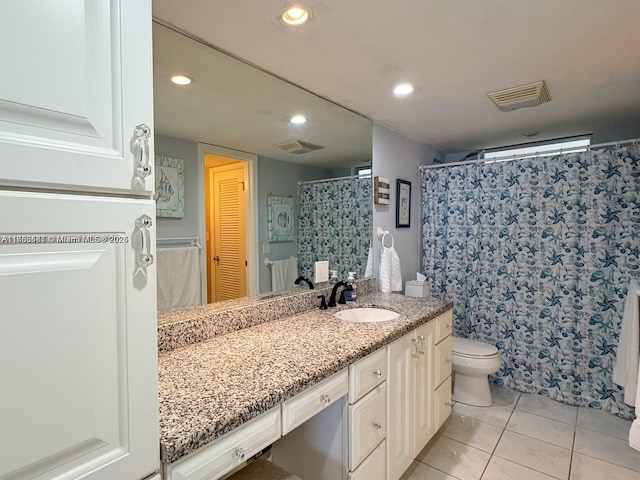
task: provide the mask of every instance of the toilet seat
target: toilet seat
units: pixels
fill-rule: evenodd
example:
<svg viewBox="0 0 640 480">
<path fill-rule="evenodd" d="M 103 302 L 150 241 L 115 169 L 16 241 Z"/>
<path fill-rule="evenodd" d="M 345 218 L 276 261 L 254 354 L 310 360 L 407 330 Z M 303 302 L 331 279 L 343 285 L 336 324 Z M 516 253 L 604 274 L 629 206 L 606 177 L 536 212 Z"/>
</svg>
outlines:
<svg viewBox="0 0 640 480">
<path fill-rule="evenodd" d="M 479 358 L 477 359 L 490 358 L 499 355 L 498 350 L 495 346 L 479 341 L 467 338 L 453 337 L 452 342 L 452 354 L 458 356 L 468 358 Z"/>
</svg>

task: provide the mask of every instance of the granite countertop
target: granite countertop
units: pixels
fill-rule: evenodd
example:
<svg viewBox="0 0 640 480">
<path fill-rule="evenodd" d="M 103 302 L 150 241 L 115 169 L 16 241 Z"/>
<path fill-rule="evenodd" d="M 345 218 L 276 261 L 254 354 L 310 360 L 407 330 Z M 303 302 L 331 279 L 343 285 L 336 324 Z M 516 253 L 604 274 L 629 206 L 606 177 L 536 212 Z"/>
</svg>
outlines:
<svg viewBox="0 0 640 480">
<path fill-rule="evenodd" d="M 159 354 L 159 386 L 161 459 L 166 464 L 172 463 L 329 376 L 451 308 L 452 303 L 393 294 L 372 293 L 358 296 L 358 301 L 343 308 L 379 306 L 401 313 L 399 319 L 377 323 L 353 323 L 335 318 L 332 314 L 341 308 L 323 311 L 316 309 L 235 331 L 200 342 Z"/>
</svg>

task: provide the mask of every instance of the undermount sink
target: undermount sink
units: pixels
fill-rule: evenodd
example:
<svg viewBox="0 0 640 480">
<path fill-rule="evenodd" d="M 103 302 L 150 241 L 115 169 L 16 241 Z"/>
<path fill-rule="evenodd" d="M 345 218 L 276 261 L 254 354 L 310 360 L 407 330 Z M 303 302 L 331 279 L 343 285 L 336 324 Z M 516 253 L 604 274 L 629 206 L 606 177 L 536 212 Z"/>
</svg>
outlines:
<svg viewBox="0 0 640 480">
<path fill-rule="evenodd" d="M 379 322 L 393 320 L 401 316 L 397 313 L 386 309 L 378 308 L 353 308 L 342 310 L 334 314 L 334 316 L 343 320 L 360 323 Z"/>
</svg>

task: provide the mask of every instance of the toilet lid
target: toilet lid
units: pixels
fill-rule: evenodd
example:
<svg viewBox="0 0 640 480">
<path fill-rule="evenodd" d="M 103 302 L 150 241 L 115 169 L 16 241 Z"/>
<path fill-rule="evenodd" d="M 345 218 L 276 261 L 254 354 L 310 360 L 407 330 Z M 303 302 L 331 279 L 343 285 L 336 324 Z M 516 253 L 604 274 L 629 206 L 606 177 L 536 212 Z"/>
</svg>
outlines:
<svg viewBox="0 0 640 480">
<path fill-rule="evenodd" d="M 467 338 L 453 337 L 452 346 L 453 353 L 459 355 L 469 357 L 483 357 L 492 356 L 498 353 L 498 349 L 494 346 L 483 342 Z"/>
</svg>

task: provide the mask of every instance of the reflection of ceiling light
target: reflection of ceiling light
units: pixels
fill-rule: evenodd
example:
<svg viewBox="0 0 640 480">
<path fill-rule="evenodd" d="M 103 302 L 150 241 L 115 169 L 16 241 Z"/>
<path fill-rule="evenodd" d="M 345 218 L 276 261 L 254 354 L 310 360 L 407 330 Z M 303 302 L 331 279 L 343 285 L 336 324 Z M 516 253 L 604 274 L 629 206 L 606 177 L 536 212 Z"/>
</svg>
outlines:
<svg viewBox="0 0 640 480">
<path fill-rule="evenodd" d="M 180 85 L 188 85 L 192 82 L 192 78 L 182 75 L 175 75 L 171 77 L 171 81 L 175 84 Z"/>
<path fill-rule="evenodd" d="M 301 6 L 292 6 L 287 9 L 282 15 L 282 21 L 286 24 L 295 26 L 300 25 L 304 23 L 308 20 L 310 16 L 309 11 L 305 8 Z"/>
<path fill-rule="evenodd" d="M 393 90 L 394 95 L 403 96 L 408 95 L 414 91 L 414 88 L 412 84 L 408 83 L 403 83 L 396 85 Z"/>
<path fill-rule="evenodd" d="M 302 115 L 298 114 L 299 115 L 294 115 L 290 120 L 291 123 L 296 124 L 303 124 L 307 122 L 307 118 Z"/>
</svg>

